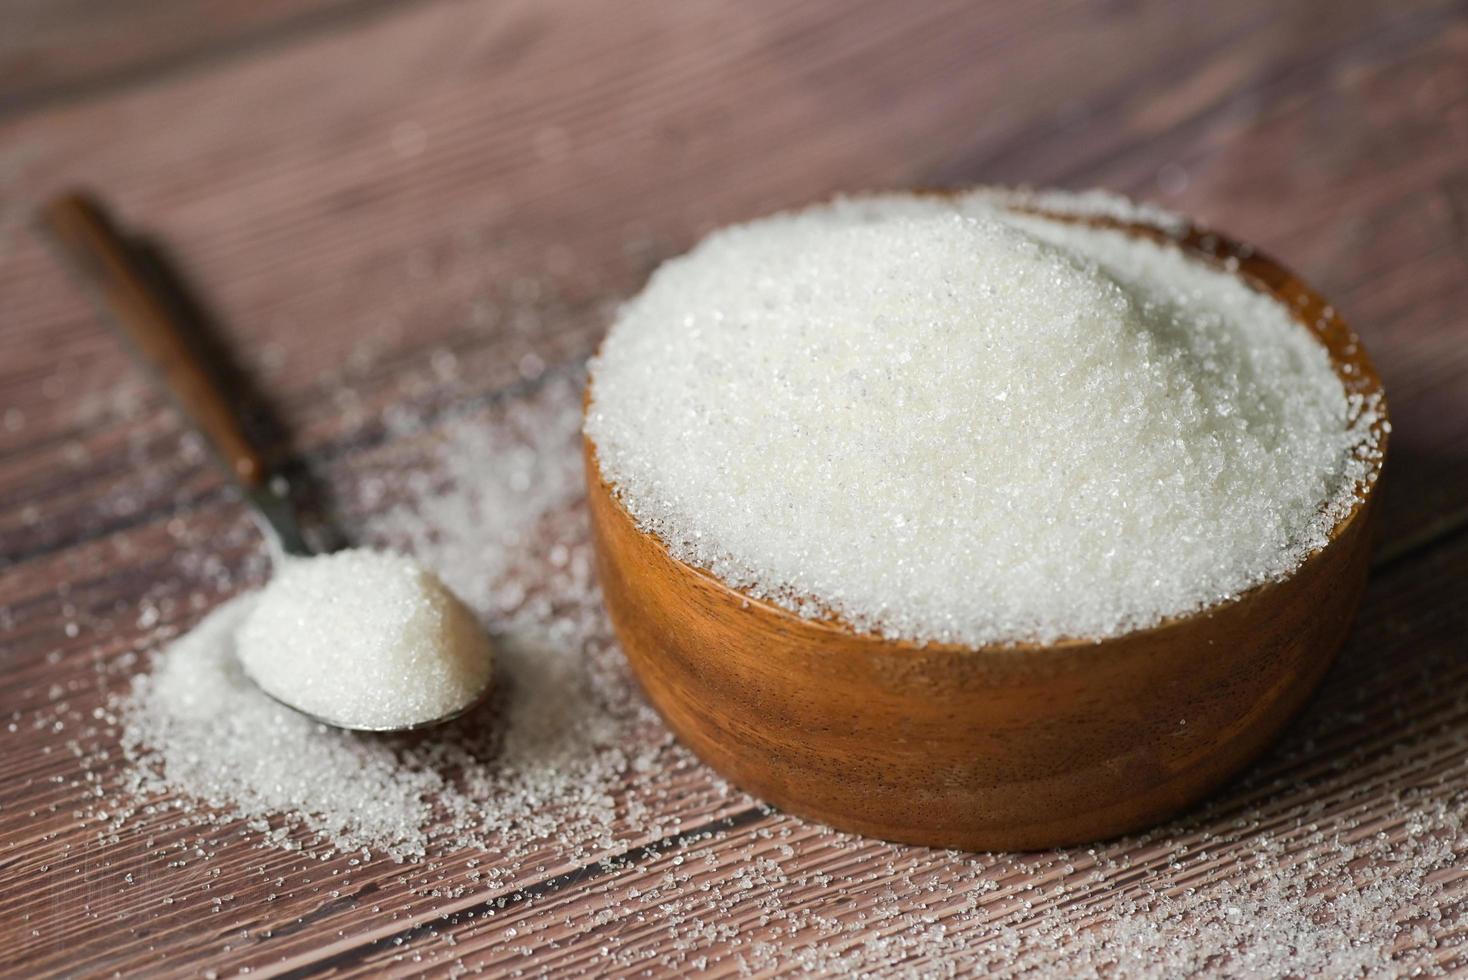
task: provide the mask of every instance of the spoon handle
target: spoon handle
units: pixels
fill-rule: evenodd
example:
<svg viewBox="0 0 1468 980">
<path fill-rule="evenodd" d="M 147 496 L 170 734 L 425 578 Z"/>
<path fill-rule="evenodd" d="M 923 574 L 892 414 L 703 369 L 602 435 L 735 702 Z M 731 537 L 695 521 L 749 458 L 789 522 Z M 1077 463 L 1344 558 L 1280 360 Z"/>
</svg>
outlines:
<svg viewBox="0 0 1468 980">
<path fill-rule="evenodd" d="M 89 290 L 97 304 L 112 319 L 134 355 L 169 394 L 180 411 L 205 438 L 281 550 L 291 554 L 309 553 L 297 526 L 288 499 L 272 482 L 264 455 L 245 431 L 227 387 L 210 370 L 191 336 L 196 330 L 148 271 L 137 250 L 115 224 L 100 201 L 82 192 L 69 192 L 52 199 L 40 209 L 39 222 L 67 267 Z"/>
</svg>

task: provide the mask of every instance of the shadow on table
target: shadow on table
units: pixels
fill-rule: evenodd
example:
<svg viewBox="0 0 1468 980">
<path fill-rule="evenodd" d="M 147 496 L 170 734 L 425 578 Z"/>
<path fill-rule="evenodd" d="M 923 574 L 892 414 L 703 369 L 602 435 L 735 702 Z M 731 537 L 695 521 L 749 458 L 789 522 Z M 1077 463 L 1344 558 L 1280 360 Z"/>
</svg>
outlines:
<svg viewBox="0 0 1468 980">
<path fill-rule="evenodd" d="M 266 455 L 270 470 L 289 481 L 290 495 L 310 544 L 318 551 L 335 550 L 348 544 L 335 517 L 337 510 L 324 482 L 312 470 L 304 457 L 291 451 L 292 437 L 278 412 L 272 407 L 255 378 L 242 368 L 225 338 L 221 323 L 177 270 L 181 267 L 161 242 L 143 235 L 134 235 L 129 238 L 139 268 L 182 324 L 188 325 L 187 339 L 205 369 L 231 394 L 245 432 Z"/>
</svg>

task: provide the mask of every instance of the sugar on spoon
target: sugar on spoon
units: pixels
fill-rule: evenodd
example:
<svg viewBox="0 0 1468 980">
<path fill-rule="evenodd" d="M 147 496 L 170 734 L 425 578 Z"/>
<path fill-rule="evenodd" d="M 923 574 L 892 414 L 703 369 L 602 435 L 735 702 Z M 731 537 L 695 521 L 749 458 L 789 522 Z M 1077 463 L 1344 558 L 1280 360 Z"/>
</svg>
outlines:
<svg viewBox="0 0 1468 980">
<path fill-rule="evenodd" d="M 199 329 L 95 198 L 74 191 L 50 200 L 39 213 L 40 225 L 61 258 L 119 330 L 135 357 L 170 396 L 180 412 L 204 438 L 248 505 L 270 547 L 276 570 L 236 635 L 236 649 L 243 672 L 268 696 L 323 723 L 350 730 L 383 732 L 419 729 L 451 720 L 482 702 L 490 687 L 493 654 L 489 638 L 471 612 L 438 579 L 407 556 L 356 548 L 316 555 L 300 531 L 286 481 L 269 467 L 266 458 L 242 425 L 230 391 L 200 352 Z"/>
</svg>

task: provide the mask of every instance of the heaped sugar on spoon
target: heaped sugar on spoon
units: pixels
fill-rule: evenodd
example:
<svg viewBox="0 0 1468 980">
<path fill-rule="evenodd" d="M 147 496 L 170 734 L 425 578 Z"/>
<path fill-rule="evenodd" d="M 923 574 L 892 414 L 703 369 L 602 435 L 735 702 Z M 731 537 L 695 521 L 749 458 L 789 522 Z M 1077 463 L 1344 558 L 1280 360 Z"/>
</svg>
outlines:
<svg viewBox="0 0 1468 980">
<path fill-rule="evenodd" d="M 276 572 L 235 636 L 242 669 L 269 697 L 330 725 L 360 731 L 399 731 L 425 727 L 455 718 L 482 701 L 490 686 L 493 660 L 490 640 L 473 614 L 434 574 L 405 555 L 356 548 L 314 555 L 298 528 L 286 481 L 275 475 L 241 423 L 229 392 L 200 350 L 198 329 L 95 198 L 72 192 L 52 200 L 40 213 L 41 225 L 65 262 L 119 329 L 137 359 L 171 396 L 177 407 L 207 441 L 252 510 L 271 547 Z"/>
</svg>

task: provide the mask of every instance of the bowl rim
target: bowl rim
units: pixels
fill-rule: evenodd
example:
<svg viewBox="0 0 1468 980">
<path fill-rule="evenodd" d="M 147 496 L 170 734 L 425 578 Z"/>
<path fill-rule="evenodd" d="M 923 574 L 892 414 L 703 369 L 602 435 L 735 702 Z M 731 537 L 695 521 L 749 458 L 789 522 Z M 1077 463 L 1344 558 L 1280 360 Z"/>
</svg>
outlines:
<svg viewBox="0 0 1468 980">
<path fill-rule="evenodd" d="M 588 372 L 582 403 L 582 436 L 589 472 L 616 510 L 636 531 L 655 542 L 664 558 L 688 571 L 745 608 L 757 608 L 794 629 L 808 629 L 870 644 L 874 652 L 919 656 L 982 656 L 1068 654 L 1146 638 L 1176 629 L 1180 625 L 1218 614 L 1296 578 L 1320 561 L 1352 526 L 1364 519 L 1386 462 L 1391 427 L 1388 404 L 1379 374 L 1356 333 L 1322 294 L 1281 262 L 1260 249 L 1184 217 L 1173 228 L 1142 218 L 1125 219 L 1105 214 L 1068 213 L 1027 203 L 1023 197 L 999 205 L 1020 213 L 1142 236 L 1179 248 L 1185 255 L 1243 279 L 1248 286 L 1275 299 L 1289 311 L 1291 318 L 1325 349 L 1332 368 L 1347 395 L 1371 401 L 1370 445 L 1376 447 L 1352 489 L 1350 507 L 1330 528 L 1325 543 L 1308 553 L 1300 563 L 1283 576 L 1264 580 L 1234 595 L 1202 607 L 1162 618 L 1152 625 L 1100 637 L 1061 637 L 1051 642 L 1003 641 L 977 646 L 941 641 L 919 641 L 858 629 L 833 614 L 806 617 L 768 599 L 751 595 L 706 570 L 676 557 L 659 534 L 643 528 L 601 468 L 598 447 L 585 431 L 585 418 L 593 403 L 594 373 Z M 920 188 L 905 192 L 917 196 L 957 197 L 974 192 L 1004 192 L 1005 188 L 981 187 L 944 189 Z M 592 360 L 601 355 L 602 339 Z"/>
</svg>

